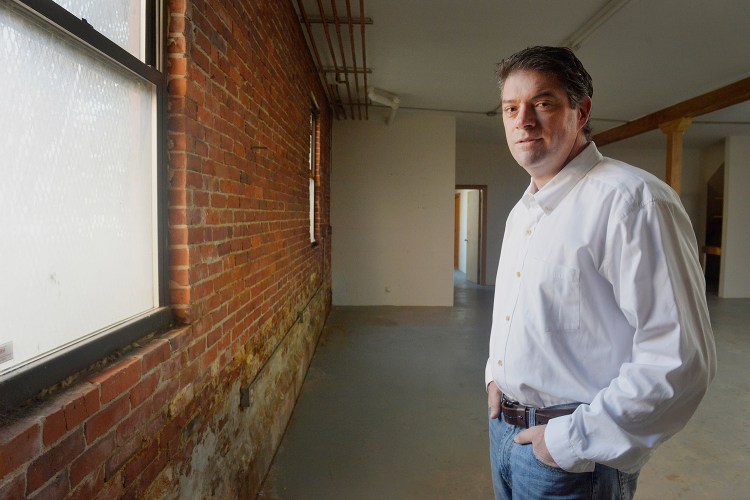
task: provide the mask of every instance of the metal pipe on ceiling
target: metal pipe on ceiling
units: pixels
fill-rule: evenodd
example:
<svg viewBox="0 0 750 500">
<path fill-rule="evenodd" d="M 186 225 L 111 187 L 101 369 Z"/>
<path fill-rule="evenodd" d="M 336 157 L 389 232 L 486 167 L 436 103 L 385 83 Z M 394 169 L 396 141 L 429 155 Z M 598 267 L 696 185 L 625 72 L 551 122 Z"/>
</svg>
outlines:
<svg viewBox="0 0 750 500">
<path fill-rule="evenodd" d="M 349 75 L 346 69 L 347 67 L 346 58 L 341 31 L 341 22 L 340 24 L 336 4 L 336 0 L 331 0 L 333 15 L 335 22 L 338 43 L 342 61 L 342 65 L 344 69 L 344 82 L 337 80 L 338 83 L 345 83 L 347 91 L 348 99 L 351 103 L 352 101 L 351 89 L 349 81 Z M 354 120 L 354 107 L 350 105 L 351 116 Z M 354 76 L 356 77 L 356 72 Z"/>
<path fill-rule="evenodd" d="M 333 66 L 335 70 L 335 81 L 338 82 L 340 78 L 336 57 L 335 50 L 332 44 L 327 22 L 322 1 L 323 0 L 317 0 L 320 16 L 323 20 L 324 31 L 332 61 Z"/>
<path fill-rule="evenodd" d="M 361 46 L 363 61 L 363 68 L 367 69 L 366 56 L 365 29 L 364 18 L 365 20 L 364 11 L 364 0 L 359 0 L 360 8 L 360 16 L 361 38 Z M 364 90 L 365 96 L 367 96 L 368 91 L 367 78 L 367 74 L 365 71 L 363 75 L 364 83 Z M 367 97 L 365 97 L 364 101 L 365 105 L 365 119 L 369 119 L 369 113 Z"/>
<path fill-rule="evenodd" d="M 350 0 L 346 0 L 346 9 L 348 24 L 352 58 L 352 64 L 354 75 L 356 95 L 357 99 L 356 103 L 358 112 L 358 117 L 361 121 L 362 117 L 359 83 L 359 77 L 357 68 L 355 44 L 354 43 L 354 34 Z"/>
<path fill-rule="evenodd" d="M 333 103 L 333 96 L 325 80 L 325 73 L 321 72 L 323 67 L 318 49 L 314 39 L 310 20 L 303 5 L 302 0 L 297 0 L 297 4 L 303 21 L 305 25 L 311 49 L 312 49 L 319 75 L 322 80 L 324 91 L 329 102 Z"/>
<path fill-rule="evenodd" d="M 301 20 L 305 25 L 309 45 L 329 102 L 337 119 L 348 119 L 350 113 L 352 119 L 362 119 L 362 107 L 364 107 L 365 119 L 369 119 L 368 74 L 372 71 L 367 67 L 366 56 L 365 25 L 373 23 L 372 19 L 365 16 L 364 0 L 359 1 L 359 15 L 353 14 L 351 0 L 346 0 L 346 17 L 339 17 L 338 0 L 330 0 L 332 12 L 327 15 L 322 0 L 316 0 L 320 17 L 309 16 L 303 4 L 304 0 L 296 0 Z M 320 36 L 320 32 L 314 32 L 312 24 L 322 24 L 327 46 L 327 54 L 322 44 L 319 49 L 315 35 Z M 352 64 L 351 68 L 347 64 L 345 35 L 342 31 L 342 26 L 348 27 Z M 358 61 L 355 23 L 360 25 L 359 35 L 361 66 Z M 335 24 L 337 43 L 333 41 L 329 27 Z M 335 83 L 329 83 L 327 73 L 335 73 Z M 341 95 L 345 84 L 348 99 L 344 100 Z M 330 62 L 333 66 L 324 66 L 323 62 Z M 354 80 L 353 86 L 349 75 L 351 74 Z M 307 0 L 309 5 L 314 0 Z"/>
</svg>

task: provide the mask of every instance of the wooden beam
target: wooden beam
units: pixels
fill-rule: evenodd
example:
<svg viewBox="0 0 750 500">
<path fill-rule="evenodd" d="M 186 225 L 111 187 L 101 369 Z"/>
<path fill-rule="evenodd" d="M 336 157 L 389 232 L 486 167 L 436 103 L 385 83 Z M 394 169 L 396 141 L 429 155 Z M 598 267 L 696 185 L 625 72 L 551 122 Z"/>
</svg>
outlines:
<svg viewBox="0 0 750 500">
<path fill-rule="evenodd" d="M 688 100 L 679 103 L 635 120 L 594 135 L 593 139 L 597 146 L 601 146 L 615 142 L 657 129 L 662 124 L 683 118 L 692 118 L 750 100 L 750 77 Z"/>
<path fill-rule="evenodd" d="M 660 129 L 667 135 L 666 181 L 678 194 L 681 193 L 683 139 L 684 132 L 692 125 L 692 118 L 680 118 L 660 125 Z"/>
</svg>

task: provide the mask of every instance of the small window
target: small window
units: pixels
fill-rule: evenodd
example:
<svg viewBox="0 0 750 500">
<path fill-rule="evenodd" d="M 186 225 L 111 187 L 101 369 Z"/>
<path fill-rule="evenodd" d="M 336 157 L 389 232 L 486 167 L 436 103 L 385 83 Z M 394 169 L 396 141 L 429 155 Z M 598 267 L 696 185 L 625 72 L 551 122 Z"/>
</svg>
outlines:
<svg viewBox="0 0 750 500">
<path fill-rule="evenodd" d="M 315 102 L 311 100 L 310 126 L 309 149 L 309 224 L 310 240 L 313 244 L 317 241 L 316 232 L 316 220 L 317 216 L 316 207 L 317 203 L 316 190 L 316 178 L 318 177 L 319 151 L 319 146 L 320 142 L 319 135 L 319 123 L 318 125 L 319 110 Z"/>
</svg>

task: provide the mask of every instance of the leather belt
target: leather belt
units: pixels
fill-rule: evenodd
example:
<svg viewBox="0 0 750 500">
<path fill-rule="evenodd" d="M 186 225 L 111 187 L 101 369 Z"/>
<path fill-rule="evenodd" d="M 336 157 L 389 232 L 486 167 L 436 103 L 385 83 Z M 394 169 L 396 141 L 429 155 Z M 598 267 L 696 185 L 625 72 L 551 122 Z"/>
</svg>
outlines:
<svg viewBox="0 0 750 500">
<path fill-rule="evenodd" d="M 573 413 L 580 403 L 566 404 L 539 408 L 523 405 L 516 401 L 508 400 L 503 393 L 501 401 L 501 411 L 507 423 L 524 428 L 547 424 L 551 419 L 562 416 L 568 415 Z"/>
</svg>

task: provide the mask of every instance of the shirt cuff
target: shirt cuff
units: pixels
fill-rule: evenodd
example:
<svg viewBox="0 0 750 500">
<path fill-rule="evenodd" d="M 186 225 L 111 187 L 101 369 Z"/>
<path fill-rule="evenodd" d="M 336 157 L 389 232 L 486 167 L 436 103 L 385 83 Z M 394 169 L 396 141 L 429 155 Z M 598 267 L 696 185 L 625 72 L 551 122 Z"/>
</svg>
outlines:
<svg viewBox="0 0 750 500">
<path fill-rule="evenodd" d="M 550 454 L 557 464 L 564 470 L 573 473 L 592 472 L 595 467 L 595 462 L 585 459 L 579 457 L 574 448 L 574 444 L 580 440 L 576 439 L 576 434 L 572 427 L 572 417 L 569 415 L 555 418 L 549 421 L 545 430 L 545 443 Z"/>
<path fill-rule="evenodd" d="M 485 389 L 486 391 L 489 384 L 493 380 L 492 369 L 491 371 L 489 360 L 488 360 L 485 367 Z"/>
</svg>

